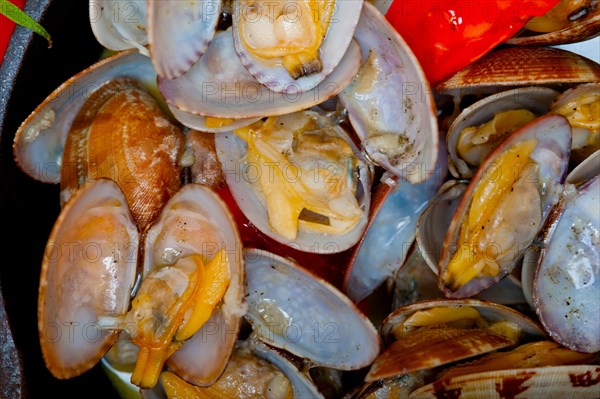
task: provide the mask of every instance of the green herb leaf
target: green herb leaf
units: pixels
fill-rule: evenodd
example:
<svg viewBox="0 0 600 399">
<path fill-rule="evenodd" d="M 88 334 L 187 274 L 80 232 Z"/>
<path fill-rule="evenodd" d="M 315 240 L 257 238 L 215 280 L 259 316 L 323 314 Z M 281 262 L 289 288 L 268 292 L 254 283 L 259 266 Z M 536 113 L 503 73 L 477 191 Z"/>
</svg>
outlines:
<svg viewBox="0 0 600 399">
<path fill-rule="evenodd" d="M 18 24 L 23 26 L 28 29 L 40 35 L 45 38 L 48 42 L 49 47 L 52 47 L 52 41 L 50 36 L 48 32 L 38 23 L 19 8 L 7 0 L 0 0 L 0 14 L 4 15 L 9 19 Z"/>
</svg>

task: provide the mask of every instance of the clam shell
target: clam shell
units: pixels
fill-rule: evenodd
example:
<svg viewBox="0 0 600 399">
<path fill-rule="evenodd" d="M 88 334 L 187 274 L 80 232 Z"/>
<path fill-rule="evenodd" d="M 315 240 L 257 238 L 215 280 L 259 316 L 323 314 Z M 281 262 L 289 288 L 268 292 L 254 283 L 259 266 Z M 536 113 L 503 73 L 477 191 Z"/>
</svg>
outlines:
<svg viewBox="0 0 600 399">
<path fill-rule="evenodd" d="M 215 33 L 221 12 L 221 0 L 172 1 L 148 0 L 148 38 L 153 65 L 160 76 L 169 79 L 177 78 L 190 69 L 206 50 Z"/>
<path fill-rule="evenodd" d="M 381 328 L 381 333 L 384 341 L 389 342 L 394 339 L 393 332 L 396 326 L 401 323 L 414 313 L 421 310 L 444 306 L 457 307 L 467 306 L 476 308 L 485 320 L 490 322 L 503 321 L 508 321 L 517 324 L 520 329 L 520 334 L 519 338 L 543 337 L 545 334 L 539 325 L 524 315 L 509 307 L 495 303 L 473 299 L 450 300 L 446 299 L 440 300 L 433 300 L 414 303 L 395 310 L 383 322 Z"/>
<path fill-rule="evenodd" d="M 540 116 L 548 112 L 553 101 L 560 93 L 552 89 L 543 87 L 523 87 L 502 92 L 487 97 L 464 109 L 452 124 L 447 133 L 447 139 L 449 156 L 452 163 L 450 170 L 456 178 L 471 178 L 475 172 L 477 168 L 469 165 L 460 157 L 457 147 L 461 132 L 467 127 L 480 125 L 492 119 L 496 113 L 512 110 L 521 109 L 529 110 L 538 116 Z"/>
<path fill-rule="evenodd" d="M 390 346 L 375 360 L 366 378 L 367 381 L 374 381 L 383 378 L 387 378 L 415 371 L 429 369 L 512 345 L 519 339 L 543 336 L 544 334 L 540 327 L 528 318 L 508 307 L 494 303 L 470 299 L 471 300 L 434 300 L 421 302 L 405 306 L 394 311 L 382 322 L 381 331 L 384 341 L 391 342 Z M 474 307 L 487 322 L 506 321 L 514 323 L 519 327 L 519 334 L 511 339 L 478 329 L 458 329 L 454 328 L 434 329 L 426 329 L 411 333 L 399 340 L 394 341 L 394 329 L 415 312 L 436 307 L 461 307 L 463 306 Z"/>
<path fill-rule="evenodd" d="M 356 244 L 363 235 L 366 228 L 371 200 L 371 170 L 367 165 L 359 160 L 359 192 L 362 193 L 358 199 L 358 203 L 363 212 L 362 216 L 357 225 L 345 234 L 337 236 L 331 235 L 326 235 L 314 232 L 299 230 L 296 238 L 292 240 L 285 238 L 271 227 L 266 205 L 261 193 L 257 193 L 255 188 L 256 176 L 258 166 L 246 163 L 247 144 L 233 133 L 216 135 L 216 141 L 217 155 L 221 163 L 228 186 L 240 209 L 253 225 L 263 233 L 276 241 L 301 251 L 325 254 L 338 253 L 346 250 Z M 335 131 L 341 135 L 346 133 L 337 126 Z"/>
<path fill-rule="evenodd" d="M 241 21 L 248 18 L 248 1 L 237 1 L 233 9 L 233 35 L 236 51 L 242 64 L 257 81 L 276 92 L 288 93 L 294 95 L 308 91 L 314 88 L 336 69 L 344 57 L 352 41 L 353 34 L 361 14 L 363 0 L 343 1 L 335 1 L 332 19 L 319 51 L 320 57 L 323 67 L 321 72 L 315 73 L 295 79 L 290 74 L 285 67 L 269 65 L 249 52 L 241 37 L 239 26 Z M 293 24 L 293 17 L 288 17 Z M 289 4 L 294 5 L 293 1 Z"/>
<path fill-rule="evenodd" d="M 434 196 L 444 177 L 444 173 L 440 169 L 440 174 L 435 174 L 421 184 L 414 185 L 403 181 L 399 182 L 397 187 L 392 188 L 387 184 L 382 182 L 377 189 L 387 191 L 383 198 L 381 194 L 375 193 L 373 200 L 373 206 L 372 213 L 366 233 L 358 245 L 353 248 L 349 267 L 346 273 L 344 284 L 344 290 L 353 301 L 358 302 L 364 299 L 387 279 L 392 277 L 403 264 L 415 236 L 418 217 Z M 375 204 L 376 201 L 382 201 L 382 205 Z"/>
<path fill-rule="evenodd" d="M 485 372 L 457 377 L 446 381 L 438 381 L 415 390 L 408 398 L 413 399 L 452 397 L 468 399 L 489 398 L 503 398 L 526 397 L 530 399 L 536 399 L 597 398 L 600 393 L 600 367 L 591 365 L 571 366 L 561 366 Z"/>
<path fill-rule="evenodd" d="M 308 375 L 298 369 L 296 365 L 283 353 L 267 345 L 259 340 L 252 340 L 251 343 L 252 352 L 259 357 L 268 361 L 278 367 L 284 373 L 291 383 L 293 388 L 295 398 L 306 398 L 323 399 L 324 397 L 319 391 Z"/>
<path fill-rule="evenodd" d="M 62 211 L 54 226 L 49 238 L 42 264 L 38 304 L 38 328 L 42 353 L 47 366 L 54 376 L 63 379 L 74 377 L 92 368 L 102 357 L 119 336 L 117 331 L 100 330 L 98 320 L 100 316 L 124 316 L 129 307 L 130 293 L 134 283 L 137 263 L 138 231 L 129 211 L 124 195 L 113 181 L 102 179 L 85 185 L 77 191 Z"/>
<path fill-rule="evenodd" d="M 90 0 L 89 5 L 89 16 L 92 30 L 98 42 L 107 48 L 115 51 L 126 50 L 136 48 L 142 54 L 148 56 L 149 52 L 145 46 L 148 44 L 148 38 L 146 30 L 146 0 L 132 0 L 127 2 L 115 0 Z"/>
<path fill-rule="evenodd" d="M 226 186 L 225 178 L 219 161 L 217 157 L 215 143 L 215 138 L 213 134 L 191 130 L 186 135 L 187 147 L 193 152 L 194 162 L 191 166 L 192 181 L 206 186 L 216 191 Z"/>
<path fill-rule="evenodd" d="M 409 47 L 402 38 L 377 9 L 369 3 L 365 3 L 359 24 L 356 30 L 356 37 L 362 48 L 363 64 L 358 74 L 351 84 L 340 93 L 339 97 L 346 109 L 351 123 L 362 141 L 366 152 L 371 160 L 396 175 L 414 184 L 423 182 L 435 167 L 438 155 L 439 142 L 435 106 L 431 90 L 419 63 Z"/>
<path fill-rule="evenodd" d="M 324 281 L 310 274 L 291 262 L 274 254 L 259 250 L 246 250 L 248 312 L 245 317 L 250 321 L 258 338 L 268 344 L 285 350 L 297 356 L 308 359 L 317 365 L 342 370 L 353 370 L 367 366 L 374 360 L 379 350 L 379 338 L 374 326 L 352 303 L 348 298 Z"/>
<path fill-rule="evenodd" d="M 571 163 L 576 164 L 588 157 L 594 152 L 600 150 L 600 132 L 596 131 L 595 133 L 589 129 L 581 127 L 572 126 L 573 137 L 571 155 Z M 569 103 L 577 105 L 577 101 L 580 97 L 594 95 L 598 96 L 600 92 L 600 83 L 590 83 L 574 87 L 566 91 L 555 100 L 552 105 L 551 110 L 555 112 L 566 106 L 570 106 Z M 590 137 L 596 137 L 590 142 Z M 600 115 L 593 115 L 598 119 Z"/>
<path fill-rule="evenodd" d="M 600 65 L 580 55 L 567 51 L 554 48 L 540 47 L 511 47 L 492 51 L 483 57 L 436 86 L 437 91 L 444 92 L 456 89 L 476 89 L 493 86 L 504 87 L 532 85 L 543 85 L 574 84 L 600 81 Z"/>
<path fill-rule="evenodd" d="M 261 119 L 259 117 L 243 119 L 235 119 L 232 123 L 222 127 L 208 127 L 206 123 L 206 117 L 179 110 L 173 106 L 169 106 L 169 109 L 176 119 L 181 123 L 189 128 L 209 133 L 225 133 L 248 126 Z"/>
<path fill-rule="evenodd" d="M 600 351 L 600 316 L 598 312 L 598 301 L 600 291 L 600 175 L 583 186 L 572 197 L 563 199 L 554 209 L 549 219 L 549 226 L 543 236 L 544 246 L 541 252 L 533 287 L 533 303 L 542 323 L 552 338 L 563 345 L 577 351 L 590 353 Z"/>
<path fill-rule="evenodd" d="M 14 141 L 13 151 L 16 163 L 29 176 L 39 181 L 47 183 L 60 183 L 62 154 L 66 138 L 74 118 L 91 93 L 106 82 L 117 77 L 128 77 L 139 81 L 151 91 L 156 81 L 156 74 L 149 59 L 136 52 L 130 51 L 114 55 L 95 64 L 69 79 L 46 98 L 29 116 L 21 125 L 17 131 Z"/>
<path fill-rule="evenodd" d="M 534 46 L 549 46 L 579 42 L 591 39 L 600 35 L 600 7 L 593 1 L 588 1 L 589 5 L 589 11 L 587 15 L 571 23 L 571 25 L 559 30 L 553 32 L 543 33 L 530 32 L 526 29 L 516 36 L 508 40 L 507 44 L 515 45 Z M 565 15 L 565 18 L 570 17 Z"/>
<path fill-rule="evenodd" d="M 566 182 L 579 186 L 584 183 L 590 180 L 599 173 L 600 169 L 600 149 L 588 157 L 572 170 L 567 177 Z"/>
<path fill-rule="evenodd" d="M 535 120 L 514 133 L 487 157 L 471 181 L 454 214 L 443 245 L 439 266 L 439 285 L 447 297 L 466 297 L 474 295 L 489 287 L 503 278 L 511 272 L 517 262 L 531 242 L 518 241 L 518 248 L 512 249 L 510 255 L 499 265 L 500 271 L 496 276 L 490 277 L 481 276 L 473 279 L 454 291 L 445 285 L 444 276 L 448 264 L 458 248 L 457 244 L 463 219 L 468 216 L 474 191 L 481 180 L 486 179 L 487 171 L 504 151 L 513 145 L 524 140 L 536 139 L 537 143 L 531 158 L 539 167 L 539 173 L 532 177 L 537 184 L 540 195 L 541 215 L 541 225 L 543 224 L 553 203 L 557 201 L 559 186 L 564 180 L 566 174 L 571 142 L 571 132 L 567 121 L 563 116 L 549 114 Z M 537 233 L 541 226 L 531 226 L 529 233 Z M 536 234 L 528 234 L 532 240 Z"/>
<path fill-rule="evenodd" d="M 72 123 L 64 148 L 61 169 L 61 199 L 63 203 L 67 201 L 73 192 L 86 181 L 105 177 L 113 179 L 123 191 L 133 216 L 141 231 L 145 230 L 158 216 L 167 200 L 178 191 L 181 184 L 179 159 L 184 149 L 184 136 L 180 129 L 169 121 L 156 102 L 141 85 L 134 80 L 120 78 L 111 81 L 97 89 L 83 105 Z"/>
<path fill-rule="evenodd" d="M 176 79 L 171 80 L 159 78 L 158 83 L 160 91 L 170 105 L 184 112 L 198 115 L 237 119 L 259 118 L 285 114 L 309 108 L 335 96 L 348 85 L 358 70 L 360 61 L 360 47 L 353 41 L 336 69 L 320 84 L 307 92 L 285 93 L 277 93 L 262 85 L 250 74 L 240 62 L 235 52 L 231 30 L 227 30 L 216 34 L 205 54 L 187 73 Z"/>
<path fill-rule="evenodd" d="M 208 188 L 197 184 L 187 184 L 167 203 L 159 219 L 146 234 L 144 257 L 144 273 L 147 273 L 155 267 L 176 262 L 178 258 L 188 256 L 194 253 L 210 258 L 220 250 L 224 250 L 228 257 L 230 282 L 219 310 L 216 310 L 206 324 L 171 357 L 167 363 L 170 368 L 185 380 L 196 385 L 207 386 L 213 383 L 221 375 L 234 348 L 240 326 L 241 317 L 245 309 L 243 304 L 244 286 L 243 260 L 241 250 L 241 242 L 235 223 L 226 206 L 215 193 Z"/>
</svg>

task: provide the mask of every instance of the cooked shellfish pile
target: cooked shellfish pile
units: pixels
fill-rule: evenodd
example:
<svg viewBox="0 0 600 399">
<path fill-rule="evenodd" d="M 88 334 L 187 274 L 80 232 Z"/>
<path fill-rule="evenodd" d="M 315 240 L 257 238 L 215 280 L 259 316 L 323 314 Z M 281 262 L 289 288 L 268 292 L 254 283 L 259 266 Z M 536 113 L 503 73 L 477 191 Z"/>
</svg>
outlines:
<svg viewBox="0 0 600 399">
<path fill-rule="evenodd" d="M 240 397 L 297 398 L 465 397 L 600 397 L 600 64 L 576 54 L 545 46 L 583 40 L 600 34 L 597 2 L 563 2 L 550 14 L 530 22 L 524 32 L 432 89 L 413 53 L 381 13 L 391 2 L 335 1 L 132 1 L 138 18 L 115 19 L 106 11 L 119 2 L 90 0 L 91 26 L 99 42 L 116 53 L 76 75 L 55 91 L 23 122 L 14 139 L 15 160 L 25 173 L 42 182 L 60 184 L 61 212 L 48 240 L 39 283 L 38 325 L 42 354 L 50 372 L 61 380 L 78 376 L 99 363 L 146 398 Z M 57 166 L 60 173 L 46 174 L 48 164 Z"/>
</svg>

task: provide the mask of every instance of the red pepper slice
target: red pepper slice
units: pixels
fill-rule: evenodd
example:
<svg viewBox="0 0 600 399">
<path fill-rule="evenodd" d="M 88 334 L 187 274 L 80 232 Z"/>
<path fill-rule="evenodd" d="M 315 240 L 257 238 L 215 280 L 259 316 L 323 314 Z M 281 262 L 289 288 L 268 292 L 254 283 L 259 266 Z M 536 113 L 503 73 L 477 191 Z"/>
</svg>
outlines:
<svg viewBox="0 0 600 399">
<path fill-rule="evenodd" d="M 15 27 L 15 23 L 4 16 L 0 12 L 0 64 L 1 64 L 11 36 L 13 32 Z M 23 9 L 26 0 L 8 0 L 17 6 L 21 9 Z"/>
<path fill-rule="evenodd" d="M 559 0 L 457 0 L 453 1 L 441 0 L 421 0 L 415 1 L 395 0 L 385 16 L 409 45 L 421 64 L 430 83 L 434 85 L 457 72 L 478 59 L 498 45 L 518 33 L 530 18 L 544 14 L 557 4 Z"/>
</svg>

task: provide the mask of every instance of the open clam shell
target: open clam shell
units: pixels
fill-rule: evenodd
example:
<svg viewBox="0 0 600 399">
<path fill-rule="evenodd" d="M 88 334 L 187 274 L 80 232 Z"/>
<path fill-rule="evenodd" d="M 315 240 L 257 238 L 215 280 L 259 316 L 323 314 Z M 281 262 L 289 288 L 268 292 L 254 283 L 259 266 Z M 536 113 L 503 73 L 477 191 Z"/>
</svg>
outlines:
<svg viewBox="0 0 600 399">
<path fill-rule="evenodd" d="M 559 366 L 485 372 L 461 376 L 447 380 L 438 381 L 418 389 L 410 394 L 409 399 L 419 399 L 443 397 L 478 398 L 501 398 L 521 396 L 532 399 L 597 398 L 600 391 L 600 367 L 593 365 Z"/>
<path fill-rule="evenodd" d="M 281 93 L 274 92 L 257 81 L 240 62 L 234 48 L 232 31 L 230 29 L 216 34 L 204 55 L 200 59 L 187 73 L 173 80 L 159 78 L 158 85 L 160 91 L 170 105 L 186 113 L 220 118 L 243 119 L 281 115 L 312 107 L 336 95 L 348 85 L 358 70 L 360 61 L 360 47 L 353 41 L 336 69 L 318 85 L 307 92 Z"/>
<path fill-rule="evenodd" d="M 521 109 L 533 112 L 538 117 L 548 112 L 553 101 L 560 93 L 552 89 L 543 87 L 523 87 L 502 92 L 487 97 L 464 109 L 452 124 L 447 133 L 447 145 L 451 163 L 450 170 L 456 178 L 471 178 L 479 165 L 470 165 L 460 156 L 459 145 L 461 134 L 466 127 L 478 126 L 493 119 L 496 114 L 507 111 Z M 481 161 L 493 150 L 492 146 L 480 151 Z"/>
<path fill-rule="evenodd" d="M 544 16 L 537 17 L 530 21 L 518 35 L 508 40 L 507 43 L 513 45 L 539 46 L 540 45 L 547 46 L 572 43 L 588 40 L 600 35 L 600 7 L 597 1 L 593 0 L 562 0 Z M 546 27 L 540 25 L 544 25 L 545 20 Z"/>
<path fill-rule="evenodd" d="M 173 264 L 180 258 L 195 254 L 199 254 L 210 259 L 216 255 L 219 250 L 224 250 L 227 257 L 230 281 L 222 303 L 200 330 L 177 351 L 168 361 L 168 366 L 185 380 L 196 385 L 206 386 L 212 384 L 223 372 L 236 341 L 242 315 L 245 310 L 243 305 L 244 285 L 244 278 L 241 242 L 234 222 L 226 206 L 213 191 L 199 184 L 188 184 L 169 200 L 157 222 L 148 231 L 146 235 L 144 258 L 144 274 L 157 267 Z"/>
<path fill-rule="evenodd" d="M 369 3 L 365 3 L 355 35 L 362 48 L 363 63 L 359 72 L 350 85 L 341 92 L 339 97 L 348 112 L 349 120 L 359 136 L 370 159 L 394 174 L 414 184 L 422 182 L 427 178 L 427 173 L 435 169 L 438 152 L 439 140 L 434 101 L 425 76 L 416 58 L 409 47 L 381 13 Z"/>
<path fill-rule="evenodd" d="M 285 350 L 299 357 L 308 359 L 316 365 L 343 370 L 355 370 L 369 365 L 377 355 L 379 348 L 379 338 L 373 325 L 352 303 L 348 298 L 324 281 L 313 276 L 288 260 L 267 252 L 258 250 L 246 250 L 247 279 L 247 294 L 248 312 L 245 317 L 250 321 L 258 338 L 268 344 Z"/>
<path fill-rule="evenodd" d="M 571 130 L 566 119 L 558 115 L 548 115 L 537 119 L 514 133 L 499 147 L 489 155 L 471 181 L 456 210 L 444 241 L 439 266 L 439 286 L 448 297 L 466 297 L 474 295 L 489 287 L 510 273 L 521 256 L 540 230 L 552 206 L 557 200 L 566 174 L 571 142 Z M 498 203 L 493 207 L 486 197 L 493 192 L 497 193 L 493 197 Z M 526 149 L 529 156 L 521 158 L 520 149 Z M 511 205 L 510 199 L 518 197 L 519 205 Z M 527 207 L 520 206 L 526 197 Z"/>
<path fill-rule="evenodd" d="M 589 156 L 594 152 L 600 150 L 600 83 L 590 83 L 577 86 L 566 91 L 553 102 L 551 111 L 562 115 L 566 117 L 571 125 L 573 136 L 571 154 L 571 163 L 578 163 Z"/>
<path fill-rule="evenodd" d="M 384 340 L 390 342 L 390 346 L 374 361 L 365 381 L 374 381 L 379 379 L 392 377 L 415 371 L 431 369 L 441 365 L 464 359 L 509 346 L 523 339 L 545 335 L 538 325 L 528 318 L 508 307 L 494 303 L 475 300 L 433 300 L 413 304 L 397 309 L 385 319 L 381 327 L 381 332 Z M 425 328 L 412 332 L 405 332 L 402 328 L 405 321 L 416 312 L 446 307 L 450 309 L 475 309 L 487 323 L 508 322 L 514 327 L 509 336 L 496 334 L 481 328 L 468 329 L 451 327 Z"/>
<path fill-rule="evenodd" d="M 308 2 L 286 2 L 278 1 L 267 3 L 250 0 L 237 1 L 233 9 L 233 35 L 236 51 L 242 64 L 259 82 L 273 91 L 294 94 L 309 91 L 318 85 L 338 67 L 351 43 L 353 34 L 361 14 L 363 0 L 316 2 L 325 4 L 324 9 L 303 9 L 302 4 Z M 309 30 L 304 26 L 307 20 L 314 16 L 320 21 L 328 13 L 332 13 L 331 20 L 318 52 L 321 65 L 320 71 L 303 76 L 295 79 L 284 66 L 273 60 L 269 60 L 255 55 L 249 44 L 254 35 L 260 34 L 261 41 L 273 40 L 279 46 L 293 48 L 293 44 L 287 42 L 279 36 L 286 37 L 286 34 L 301 42 L 306 40 L 304 36 L 296 37 L 300 33 L 306 36 Z M 278 15 L 278 3 L 281 3 L 283 15 Z M 269 23 L 276 27 L 271 32 L 269 29 Z M 242 37 L 247 29 L 249 37 Z M 278 40 L 286 44 L 281 45 Z M 255 29 L 250 29 L 254 25 Z"/>
<path fill-rule="evenodd" d="M 115 51 L 126 50 L 136 48 L 142 54 L 148 56 L 149 52 L 145 46 L 148 44 L 148 37 L 146 27 L 147 20 L 146 15 L 147 9 L 145 0 L 134 0 L 125 2 L 116 0 L 89 0 L 89 16 L 92 30 L 98 42 L 107 48 Z"/>
<path fill-rule="evenodd" d="M 397 187 L 392 188 L 383 181 L 377 189 L 387 191 L 383 200 L 378 192 L 374 196 L 374 201 L 382 201 L 380 206 L 374 205 L 367 231 L 360 242 L 353 250 L 349 268 L 346 273 L 344 284 L 345 291 L 353 301 L 358 302 L 364 299 L 387 279 L 392 277 L 403 264 L 416 234 L 416 227 L 419 216 L 434 196 L 443 179 L 445 165 L 439 170 L 440 174 L 435 173 L 423 183 L 414 185 L 404 181 L 399 182 Z"/>
<path fill-rule="evenodd" d="M 181 123 L 189 128 L 198 130 L 202 132 L 213 133 L 227 133 L 240 128 L 248 126 L 262 118 L 257 117 L 242 119 L 234 119 L 233 122 L 224 124 L 219 127 L 215 127 L 207 122 L 207 117 L 190 113 L 188 112 L 182 111 L 170 105 L 169 109 L 176 119 Z"/>
<path fill-rule="evenodd" d="M 597 176 L 578 190 L 572 196 L 564 198 L 554 209 L 549 219 L 549 226 L 543 236 L 544 247 L 541 252 L 533 287 L 533 301 L 537 312 L 544 326 L 553 339 L 574 350 L 582 352 L 593 352 L 600 351 L 600 317 L 598 313 L 598 299 L 600 295 L 600 177 Z"/>
<path fill-rule="evenodd" d="M 120 53 L 99 62 L 90 67 L 66 81 L 43 101 L 19 127 L 15 137 L 13 150 L 16 163 L 26 174 L 35 179 L 47 183 L 60 183 L 62 156 L 67 135 L 78 112 L 91 93 L 108 81 L 118 77 L 131 78 L 141 82 L 151 93 L 156 81 L 156 75 L 149 58 L 143 56 L 136 52 L 131 51 Z"/>
<path fill-rule="evenodd" d="M 201 56 L 208 47 L 214 35 L 220 16 L 221 0 L 179 1 L 172 1 L 150 0 L 148 4 L 148 40 L 153 64 L 159 76 L 171 79 L 177 78 L 187 71 Z"/>
<path fill-rule="evenodd" d="M 229 133 L 216 136 L 217 154 L 222 165 L 227 183 L 232 194 L 243 213 L 257 229 L 276 241 L 302 251 L 325 254 L 342 252 L 356 244 L 363 234 L 367 225 L 371 196 L 371 169 L 357 157 L 357 170 L 347 171 L 357 176 L 355 193 L 357 209 L 362 212 L 353 226 L 348 230 L 338 234 L 326 234 L 299 226 L 296 237 L 292 238 L 284 236 L 281 230 L 276 230 L 271 223 L 266 195 L 261 188 L 261 178 L 273 179 L 275 166 L 282 169 L 283 181 L 291 183 L 306 182 L 309 186 L 333 183 L 339 179 L 347 179 L 344 175 L 337 174 L 348 167 L 338 164 L 336 160 L 328 159 L 324 167 L 319 166 L 324 158 L 320 157 L 313 158 L 310 165 L 298 158 L 297 164 L 283 165 L 276 163 L 248 161 L 248 144 L 233 133 Z M 328 120 L 311 111 L 301 113 L 286 115 L 279 119 L 283 125 L 282 129 L 294 130 L 305 125 L 297 126 L 297 121 L 303 122 L 307 117 L 324 123 L 306 137 L 321 133 L 324 138 L 335 140 L 340 138 L 346 141 L 346 132 L 339 126 L 330 126 Z M 314 192 L 322 193 L 318 187 Z M 324 180 L 322 174 L 326 175 Z"/>
<path fill-rule="evenodd" d="M 58 378 L 71 378 L 91 369 L 104 355 L 117 338 L 119 332 L 100 329 L 98 319 L 102 316 L 123 316 L 128 310 L 130 295 L 135 279 L 137 262 L 138 232 L 128 208 L 124 195 L 112 180 L 103 179 L 87 184 L 78 190 L 61 212 L 50 235 L 43 260 L 40 280 L 38 310 L 38 328 L 43 357 L 49 370 Z"/>
</svg>

